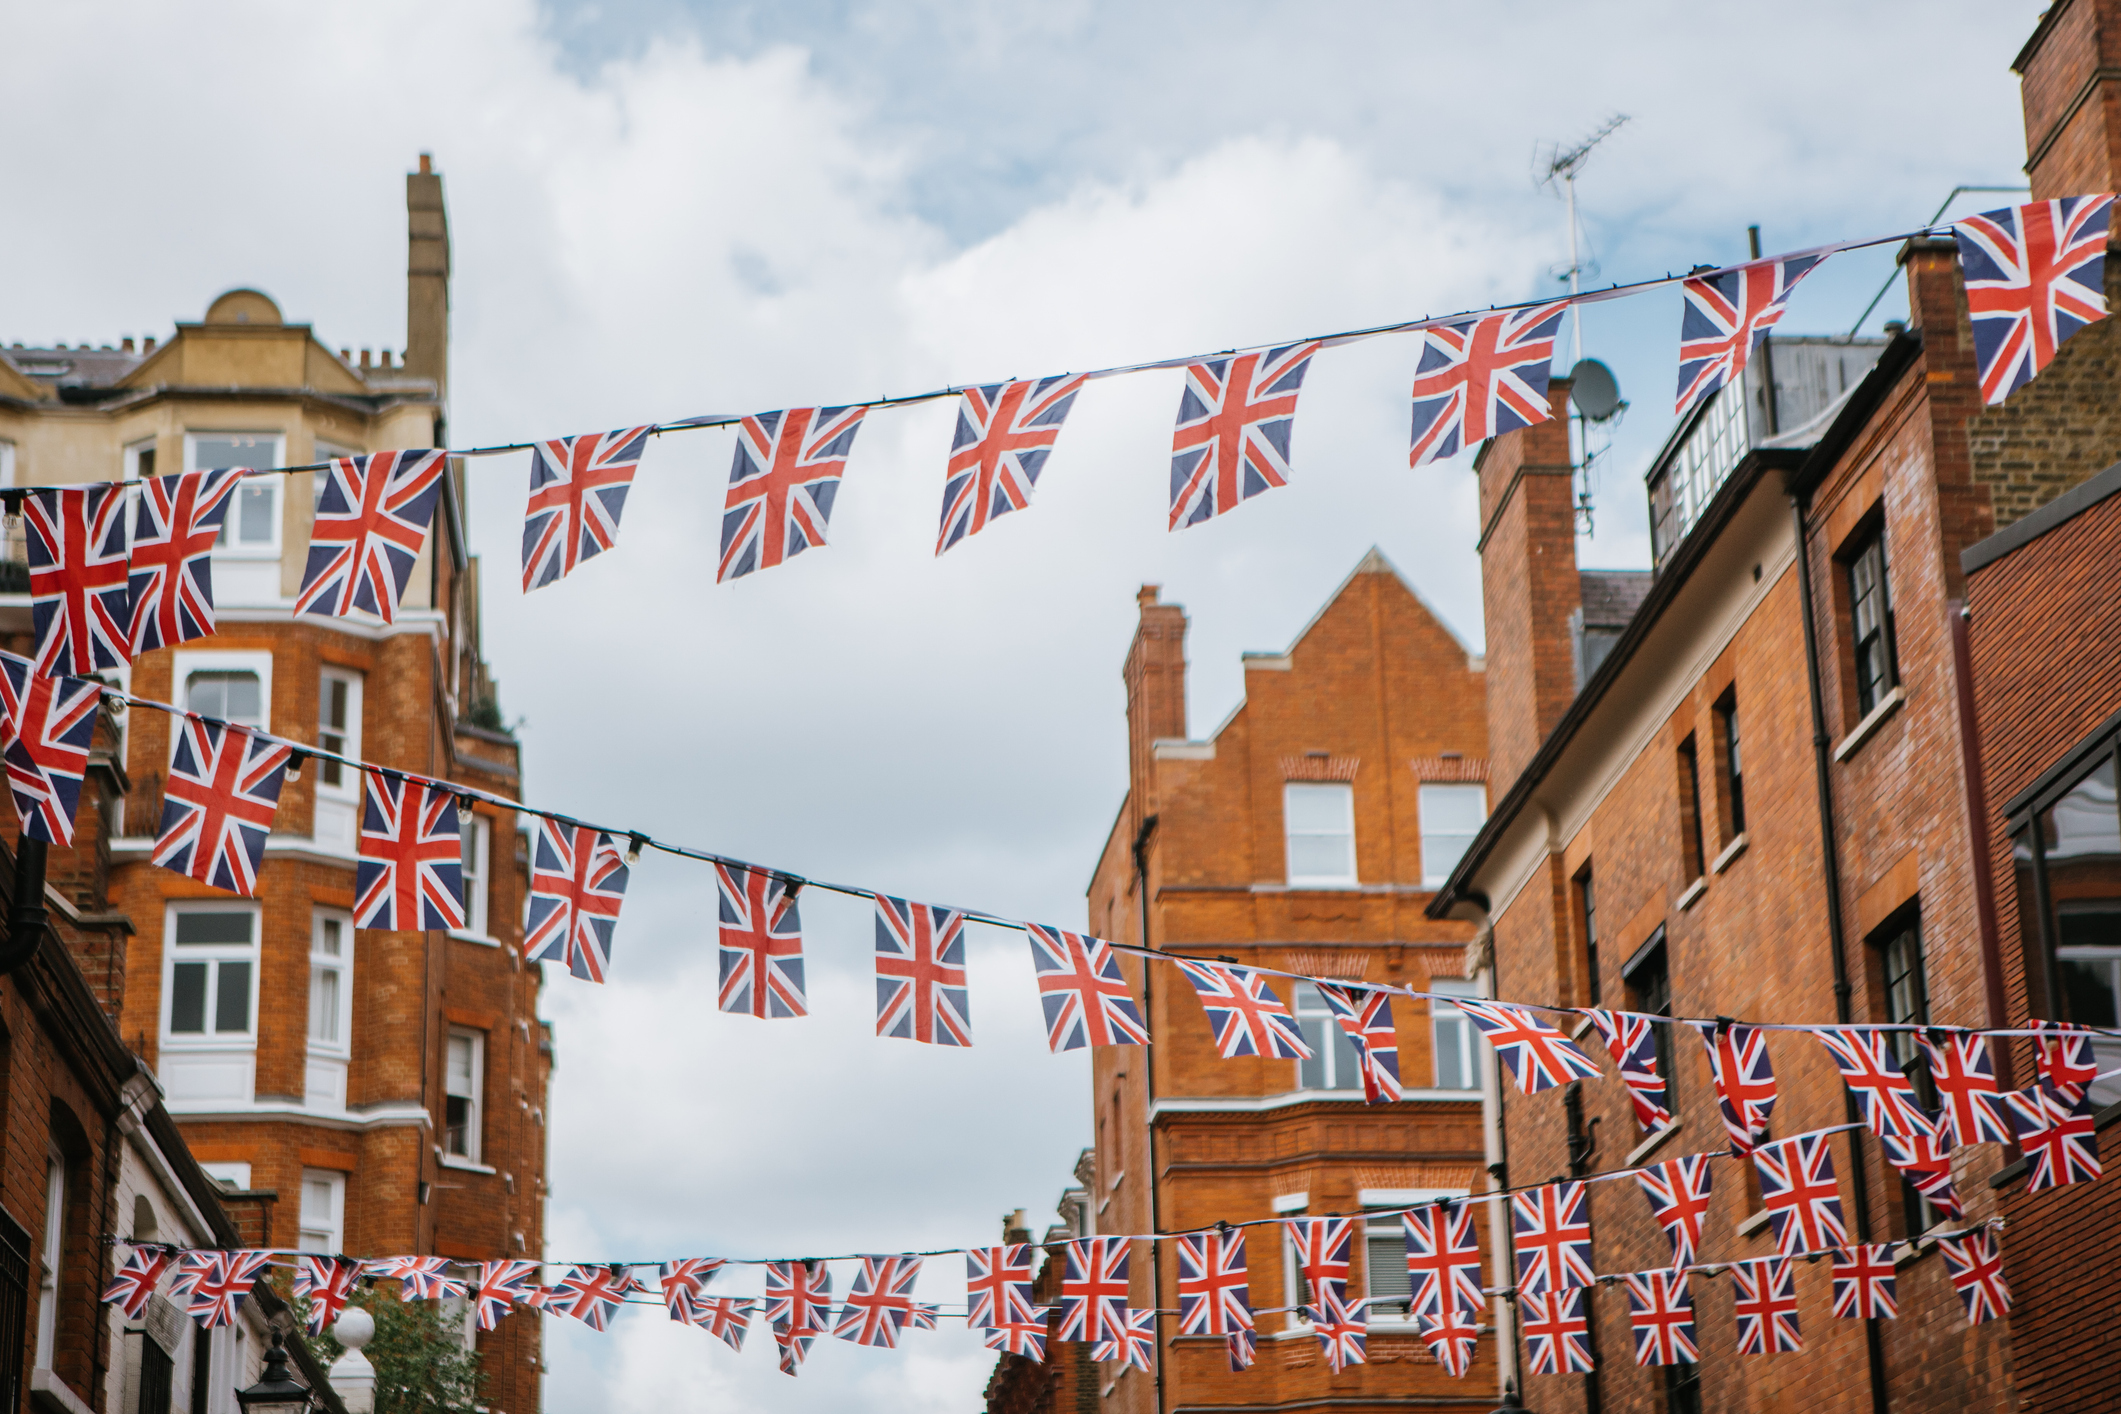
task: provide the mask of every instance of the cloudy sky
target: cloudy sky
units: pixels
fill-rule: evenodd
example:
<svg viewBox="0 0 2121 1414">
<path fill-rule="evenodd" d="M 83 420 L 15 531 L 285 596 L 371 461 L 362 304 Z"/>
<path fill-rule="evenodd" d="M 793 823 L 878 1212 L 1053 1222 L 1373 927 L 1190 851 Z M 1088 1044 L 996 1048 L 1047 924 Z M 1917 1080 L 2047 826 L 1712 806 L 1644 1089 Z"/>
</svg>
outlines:
<svg viewBox="0 0 2121 1414">
<path fill-rule="evenodd" d="M 1257 343 L 1551 293 L 1567 248 L 1559 200 L 1534 182 L 1539 152 L 1628 113 L 1579 185 L 1595 278 L 1620 282 L 1742 257 L 1752 222 L 1775 250 L 1920 226 L 1954 186 L 2018 181 L 2024 143 L 2010 61 L 2038 15 L 2035 0 L 1612 5 L 911 0 L 727 5 L 698 0 L 33 5 L 0 0 L 0 76 L 18 139 L 0 148 L 0 339 L 33 343 L 163 335 L 233 284 L 263 287 L 334 346 L 403 348 L 404 173 L 424 149 L 445 175 L 456 254 L 453 425 L 458 440 L 503 441 L 689 415 L 832 402 Z M 1140 583 L 1189 608 L 1192 731 L 1205 735 L 1238 702 L 1240 650 L 1281 648 L 1373 543 L 1476 645 L 1480 642 L 1473 484 L 1466 460 L 1410 473 L 1404 452 L 1413 342 L 1401 337 L 1322 353 L 1304 390 L 1292 486 L 1203 528 L 1166 535 L 1162 507 L 1177 373 L 1098 382 L 1080 399 L 1032 508 L 938 559 L 932 555 L 949 405 L 872 413 L 860 436 L 826 549 L 729 587 L 712 584 L 729 431 L 665 436 L 644 463 L 619 551 L 526 601 L 513 564 L 524 492 L 521 456 L 473 464 L 473 541 L 488 560 L 486 643 L 540 803 L 830 878 L 1070 925 L 1125 784 L 1120 664 Z M 1045 1055 L 1021 938 L 985 932 L 972 941 L 976 1050 L 950 1053 L 872 1038 L 865 909 L 824 895 L 805 899 L 814 1018 L 767 1024 L 713 1013 L 712 881 L 683 862 L 652 858 L 634 875 L 610 986 L 551 985 L 561 1050 L 552 1126 L 551 1256 L 618 1259 L 894 1250 L 987 1242 L 1015 1206 L 1043 1223 L 1088 1132 L 1087 1067 Z M 884 1354 L 825 1341 L 800 1379 L 643 1312 L 602 1336 L 554 1322 L 548 1408 L 945 1411 L 975 1403 L 993 1359 L 959 1328 Z M 1582 334 L 1632 404 L 1603 461 L 1586 565 L 1646 564 L 1642 464 L 1668 428 L 1679 298 L 1669 291 L 1594 307 Z M 1892 267 L 1884 250 L 1837 258 L 1801 288 L 1785 330 L 1845 332 Z M 937 1270 L 923 1289 L 947 1301 L 962 1283 Z"/>
</svg>

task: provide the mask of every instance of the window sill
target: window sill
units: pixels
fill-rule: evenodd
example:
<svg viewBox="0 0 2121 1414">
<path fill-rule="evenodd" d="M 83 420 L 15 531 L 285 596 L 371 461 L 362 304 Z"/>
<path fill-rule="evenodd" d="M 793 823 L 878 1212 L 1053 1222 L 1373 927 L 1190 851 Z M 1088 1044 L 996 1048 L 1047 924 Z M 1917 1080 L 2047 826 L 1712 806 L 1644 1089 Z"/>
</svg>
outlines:
<svg viewBox="0 0 2121 1414">
<path fill-rule="evenodd" d="M 1856 727 L 1835 746 L 1833 754 L 1835 762 L 1844 762 L 1873 735 L 1899 708 L 1906 700 L 1907 695 L 1903 686 L 1896 686 L 1860 721 Z"/>
<path fill-rule="evenodd" d="M 442 1167 L 463 1171 L 494 1175 L 498 1173 L 498 1169 L 461 1156 L 443 1153 L 438 1156 Z"/>
<path fill-rule="evenodd" d="M 497 949 L 503 945 L 499 939 L 491 936 L 460 930 L 450 930 L 447 935 L 454 940 Z"/>
<path fill-rule="evenodd" d="M 1749 841 L 1747 833 L 1742 832 L 1735 836 L 1714 861 L 1711 867 L 1711 873 L 1719 875 L 1746 850 Z"/>
<path fill-rule="evenodd" d="M 1668 1139 L 1683 1128 L 1683 1120 L 1675 1119 L 1672 1123 L 1658 1130 L 1644 1139 L 1624 1158 L 1621 1167 L 1626 1168 L 1633 1167 L 1663 1144 Z"/>
<path fill-rule="evenodd" d="M 1293 878 L 1286 881 L 1282 888 L 1288 891 L 1352 891 L 1361 889 L 1360 881 L 1352 878 L 1333 878 L 1327 879 Z"/>
<path fill-rule="evenodd" d="M 40 1368 L 32 1370 L 30 1382 L 31 1403 L 38 1411 L 46 1411 L 50 1414 L 91 1414 L 90 1408 L 51 1368 Z"/>
<path fill-rule="evenodd" d="M 1681 912 L 1686 911 L 1705 894 L 1707 883 L 1707 876 L 1696 877 L 1692 884 L 1680 895 L 1676 903 L 1676 909 Z"/>
<path fill-rule="evenodd" d="M 1770 1225 L 1771 1211 L 1764 1209 L 1738 1221 L 1734 1226 L 1734 1230 L 1738 1236 L 1744 1237 L 1753 1235 Z"/>
</svg>

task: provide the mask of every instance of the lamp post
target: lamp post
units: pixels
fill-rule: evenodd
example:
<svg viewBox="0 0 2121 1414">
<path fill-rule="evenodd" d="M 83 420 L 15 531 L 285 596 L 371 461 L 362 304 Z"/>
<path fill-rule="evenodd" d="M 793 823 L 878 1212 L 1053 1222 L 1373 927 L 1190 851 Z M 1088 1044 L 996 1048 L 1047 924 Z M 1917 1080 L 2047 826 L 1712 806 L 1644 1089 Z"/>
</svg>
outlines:
<svg viewBox="0 0 2121 1414">
<path fill-rule="evenodd" d="M 237 1401 L 245 1414 L 309 1414 L 312 1408 L 312 1392 L 309 1387 L 291 1378 L 287 1366 L 287 1359 L 280 1332 L 275 1328 L 260 1379 L 253 1386 L 235 1391 Z"/>
</svg>

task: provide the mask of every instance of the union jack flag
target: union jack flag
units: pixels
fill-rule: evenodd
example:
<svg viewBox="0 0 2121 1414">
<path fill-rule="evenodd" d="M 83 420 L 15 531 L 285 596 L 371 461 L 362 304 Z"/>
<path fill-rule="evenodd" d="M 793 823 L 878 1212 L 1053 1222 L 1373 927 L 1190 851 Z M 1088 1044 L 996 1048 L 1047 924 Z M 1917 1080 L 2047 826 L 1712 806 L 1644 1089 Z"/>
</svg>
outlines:
<svg viewBox="0 0 2121 1414">
<path fill-rule="evenodd" d="M 1941 1099 L 1943 1114 L 1952 1144 L 1965 1146 L 1984 1142 L 2011 1143 L 2012 1132 L 1991 1107 L 1982 1103 L 1980 1097 L 2000 1094 L 1993 1061 L 1985 1036 L 1980 1033 L 1931 1029 L 1921 1034 L 1921 1042 L 1929 1058 L 1931 1076 Z"/>
<path fill-rule="evenodd" d="M 1111 1326 L 1111 1334 L 1093 1345 L 1092 1358 L 1099 1361 L 1116 1360 L 1145 1372 L 1152 1372 L 1158 1340 L 1157 1331 L 1158 1311 L 1124 1309 L 1120 1312 L 1123 1319 Z"/>
<path fill-rule="evenodd" d="M 1177 1246 L 1180 1329 L 1182 1334 L 1226 1334 L 1253 1326 L 1244 1233 L 1238 1229 L 1187 1234 L 1179 1237 Z"/>
<path fill-rule="evenodd" d="M 1529 1011 L 1510 1004 L 1464 997 L 1449 998 L 1480 1030 L 1505 1063 L 1525 1094 L 1531 1095 L 1571 1080 L 1599 1078 L 1600 1070 L 1566 1035 L 1538 1020 Z"/>
<path fill-rule="evenodd" d="M 922 1258 L 911 1256 L 886 1257 L 864 1256 L 833 1333 L 839 1338 L 858 1344 L 893 1348 L 913 1309 L 912 1290 L 922 1267 Z"/>
<path fill-rule="evenodd" d="M 365 1271 L 378 1277 L 399 1279 L 403 1300 L 440 1299 L 466 1296 L 465 1284 L 448 1276 L 450 1260 L 439 1256 L 393 1256 L 364 1263 Z"/>
<path fill-rule="evenodd" d="M 1513 1238 L 1520 1269 L 1517 1283 L 1520 1292 L 1540 1293 L 1591 1285 L 1591 1233 L 1586 1195 L 1581 1181 L 1548 1185 L 1511 1196 Z"/>
<path fill-rule="evenodd" d="M 1519 1300 L 1523 1310 L 1523 1330 L 1529 1353 L 1531 1374 L 1586 1374 L 1595 1368 L 1589 1345 L 1589 1329 L 1583 1289 L 1573 1288 L 1549 1293 L 1520 1292 Z"/>
<path fill-rule="evenodd" d="M 1713 1177 L 1709 1154 L 1682 1156 L 1637 1172 L 1638 1182 L 1648 1197 L 1654 1215 L 1671 1243 L 1675 1269 L 1692 1266 L 1710 1201 Z"/>
<path fill-rule="evenodd" d="M 1913 1082 L 1892 1057 L 1884 1035 L 1871 1027 L 1823 1028 L 1813 1033 L 1829 1051 L 1873 1132 L 1883 1137 L 1904 1137 L 1935 1133 L 1937 1123 L 1918 1102 Z"/>
<path fill-rule="evenodd" d="M 1229 1368 L 1234 1374 L 1248 1369 L 1255 1363 L 1257 1355 L 1257 1341 L 1256 1330 L 1250 1326 L 1228 1332 L 1226 1338 L 1226 1352 Z"/>
<path fill-rule="evenodd" d="M 1178 959 L 1178 965 L 1198 993 L 1215 1033 L 1221 1057 L 1259 1056 L 1281 1059 L 1308 1058 L 1313 1054 L 1303 1041 L 1296 1020 L 1259 974 L 1249 969 L 1216 962 Z"/>
<path fill-rule="evenodd" d="M 777 566 L 805 550 L 823 545 L 838 486 L 867 406 L 853 406 L 800 408 L 747 416 L 740 422 L 722 526 L 718 582 Z"/>
<path fill-rule="evenodd" d="M 732 1350 L 740 1353 L 748 1328 L 749 1303 L 742 1298 L 732 1297 L 705 1298 L 699 1305 L 699 1319 L 694 1322 L 730 1346 Z"/>
<path fill-rule="evenodd" d="M 345 1309 L 363 1269 L 363 1263 L 356 1259 L 322 1255 L 303 1254 L 297 1256 L 293 1288 L 294 1299 L 309 1301 L 307 1328 L 312 1336 L 322 1336 Z"/>
<path fill-rule="evenodd" d="M 412 450 L 333 460 L 318 500 L 304 577 L 295 605 L 296 614 L 346 618 L 358 607 L 391 624 L 413 567 L 423 550 L 443 484 L 447 454 L 441 450 Z"/>
<path fill-rule="evenodd" d="M 2036 1057 L 2040 1076 L 2045 1086 L 2065 1095 L 2073 1102 L 2098 1076 L 2098 1065 L 2093 1046 L 2093 1033 L 2089 1029 L 2072 1023 L 2035 1020 L 2030 1025 L 2042 1034 L 2035 1038 Z"/>
<path fill-rule="evenodd" d="M 1983 1323 L 2007 1313 L 2011 1304 L 2011 1296 L 1993 1234 L 1984 1228 L 1953 1235 L 1939 1235 L 1938 1246 L 1944 1257 L 1950 1279 L 1965 1307 L 1970 1325 Z"/>
<path fill-rule="evenodd" d="M 538 818 L 524 944 L 526 960 L 562 962 L 574 976 L 593 982 L 604 981 L 629 871 L 612 836 L 586 826 L 548 820 Z"/>
<path fill-rule="evenodd" d="M 713 1274 L 726 1263 L 721 1258 L 691 1258 L 662 1263 L 659 1269 L 659 1282 L 671 1320 L 695 1325 L 706 1324 L 706 1287 Z"/>
<path fill-rule="evenodd" d="M 571 1267 L 549 1294 L 546 1309 L 581 1320 L 592 1329 L 602 1332 L 623 1303 L 629 1283 L 623 1268 L 609 1265 L 577 1265 Z"/>
<path fill-rule="evenodd" d="M 1755 1028 L 1710 1021 L 1690 1021 L 1707 1047 L 1721 1115 L 1729 1135 L 1733 1157 L 1746 1157 L 1765 1138 L 1768 1120 L 1778 1095 L 1763 1032 Z"/>
<path fill-rule="evenodd" d="M 1424 330 L 1414 384 L 1410 465 L 1417 466 L 1450 457 L 1486 439 L 1552 418 L 1548 389 L 1555 338 L 1568 303 L 1560 301 L 1525 309 L 1500 312 Z"/>
<path fill-rule="evenodd" d="M 258 737 L 239 727 L 184 716 L 178 723 L 176 746 L 165 783 L 163 812 L 152 856 L 155 864 L 245 897 L 253 896 L 291 752 L 289 745 Z"/>
<path fill-rule="evenodd" d="M 1892 1244 L 1860 1244 L 1834 1252 L 1832 1260 L 1832 1297 L 1834 1314 L 1838 1317 L 1854 1319 L 1892 1318 L 1897 1317 L 1897 1287 Z"/>
<path fill-rule="evenodd" d="M 1111 947 L 1103 940 L 1030 923 L 1026 927 L 1048 1030 L 1049 1047 L 1053 1053 L 1095 1045 L 1147 1045 L 1147 1028 L 1124 980 Z"/>
<path fill-rule="evenodd" d="M 1738 382 L 1751 354 L 1785 313 L 1787 299 L 1801 278 L 1822 261 L 1822 256 L 1802 256 L 1790 259 L 1761 261 L 1685 280 L 1676 413 L 1681 414 L 1728 384 Z"/>
<path fill-rule="evenodd" d="M 1007 1320 L 985 1329 L 983 1339 L 986 1347 L 1040 1362 L 1044 1361 L 1052 1308 L 1040 1307 L 1012 1314 Z"/>
<path fill-rule="evenodd" d="M 777 1325 L 772 1328 L 779 1354 L 779 1367 L 783 1373 L 793 1377 L 797 1375 L 801 1366 L 821 1332 L 817 1330 L 789 1330 Z"/>
<path fill-rule="evenodd" d="M 1738 1328 L 1738 1353 L 1745 1355 L 1798 1352 L 1803 1349 L 1794 1284 L 1794 1263 L 1789 1257 L 1757 1259 L 1733 1264 L 1730 1269 L 1734 1288 L 1734 1307 Z"/>
<path fill-rule="evenodd" d="M 1419 1334 L 1444 1370 L 1454 1378 L 1462 1378 L 1468 1371 L 1476 1348 L 1479 1330 L 1474 1311 L 1447 1306 L 1440 1309 L 1419 1312 Z"/>
<path fill-rule="evenodd" d="M 825 1261 L 782 1261 L 768 1263 L 766 1288 L 767 1318 L 777 1330 L 784 1329 L 820 1334 L 825 1331 L 831 1303 L 831 1275 Z"/>
<path fill-rule="evenodd" d="M 1070 1241 L 1063 1250 L 1065 1263 L 1061 1291 L 1061 1325 L 1056 1337 L 1060 1339 L 1098 1342 L 1119 1339 L 1126 1327 L 1129 1286 L 1129 1240 L 1122 1237 L 1091 1237 Z"/>
<path fill-rule="evenodd" d="M 1028 506 L 1036 483 L 1085 377 L 1058 375 L 965 389 L 962 395 L 944 489 L 937 555 L 985 527 L 992 518 Z"/>
<path fill-rule="evenodd" d="M 1763 1204 L 1768 1213 L 1780 1256 L 1831 1250 L 1843 1245 L 1847 1238 L 1827 1134 L 1807 1134 L 1757 1146 L 1752 1156 L 1758 1174 Z"/>
<path fill-rule="evenodd" d="M 127 1320 L 140 1320 L 162 1276 L 175 1261 L 173 1252 L 165 1248 L 136 1246 L 129 1250 L 127 1257 L 99 1299 L 104 1303 L 118 1302 Z"/>
<path fill-rule="evenodd" d="M 1479 1255 L 1472 1214 L 1467 1206 L 1445 1202 L 1426 1206 L 1403 1215 L 1412 1307 L 1418 1312 L 1450 1308 L 1470 1313 L 1479 1312 L 1485 1301 L 1479 1278 Z"/>
<path fill-rule="evenodd" d="M 1389 994 L 1381 991 L 1340 986 L 1321 982 L 1315 984 L 1344 1033 L 1351 1039 L 1358 1059 L 1366 1103 L 1374 1104 L 1399 1101 L 1403 1098 L 1396 1052 L 1396 1035 L 1389 1004 Z"/>
<path fill-rule="evenodd" d="M 1345 1298 L 1350 1269 L 1352 1243 L 1358 1219 L 1350 1218 L 1296 1218 L 1284 1220 L 1284 1227 L 1295 1250 L 1298 1265 L 1309 1288 L 1307 1303 L 1317 1308 L 1327 1296 L 1336 1293 Z"/>
<path fill-rule="evenodd" d="M 1034 1247 L 1029 1244 L 1013 1244 L 967 1250 L 968 1324 L 973 1327 L 991 1329 L 1011 1318 L 1024 1318 L 1032 1306 Z"/>
<path fill-rule="evenodd" d="M 74 819 L 91 749 L 103 685 L 92 680 L 42 674 L 30 660 L 0 651 L 0 731 L 9 786 L 24 831 L 29 837 L 70 846 Z"/>
<path fill-rule="evenodd" d="M 1363 1301 L 1348 1302 L 1343 1289 L 1317 1288 L 1315 1300 L 1311 1305 L 1312 1327 L 1330 1369 L 1338 1374 L 1348 1366 L 1366 1363 L 1367 1305 Z"/>
<path fill-rule="evenodd" d="M 1980 383 L 1985 402 L 1995 405 L 2047 367 L 2060 345 L 2079 329 L 2108 315 L 2102 274 L 2113 196 L 2104 194 L 2026 203 L 1976 215 L 1954 225 L 1974 342 Z"/>
<path fill-rule="evenodd" d="M 876 1034 L 932 1044 L 960 1046 L 971 1045 L 963 933 L 964 914 L 954 909 L 912 902 L 876 894 L 875 955 L 877 1002 Z"/>
<path fill-rule="evenodd" d="M 1169 529 L 1191 526 L 1235 509 L 1245 499 L 1287 483 L 1290 472 L 1291 431 L 1300 389 L 1310 361 L 1321 345 L 1316 340 L 1190 364 L 1173 439 Z"/>
<path fill-rule="evenodd" d="M 1666 1081 L 1657 1073 L 1655 1034 L 1647 1017 L 1590 1007 L 1584 1012 L 1594 1023 L 1618 1069 L 1640 1127 L 1651 1133 L 1672 1123 L 1672 1116 L 1666 1104 Z"/>
<path fill-rule="evenodd" d="M 182 1295 L 187 1313 L 207 1329 L 233 1324 L 243 1302 L 269 1263 L 269 1254 L 251 1251 L 187 1252 L 179 1262 L 178 1285 L 173 1286 L 172 1295 Z"/>
<path fill-rule="evenodd" d="M 393 931 L 463 928 L 461 828 L 457 800 L 451 792 L 387 773 L 367 772 L 357 871 L 355 928 Z"/>
<path fill-rule="evenodd" d="M 36 662 L 41 673 L 80 675 L 129 663 L 127 563 L 128 552 L 122 484 L 37 489 L 24 496 L 22 511 L 26 528 Z"/>
<path fill-rule="evenodd" d="M 907 1328 L 924 1331 L 938 1331 L 941 1312 L 940 1305 L 916 1302 L 912 1305 L 906 1319 Z"/>
<path fill-rule="evenodd" d="M 515 1304 L 527 1304 L 538 1285 L 539 1264 L 533 1261 L 506 1259 L 479 1263 L 479 1278 L 473 1291 L 473 1301 L 477 1330 L 484 1331 L 494 1330 Z"/>
<path fill-rule="evenodd" d="M 585 560 L 615 547 L 626 497 L 652 427 L 642 426 L 616 431 L 545 440 L 533 446 L 522 548 L 523 586 L 525 593 L 563 578 Z"/>
<path fill-rule="evenodd" d="M 1666 1365 L 1697 1362 L 1698 1358 L 1693 1321 L 1693 1310 L 1686 1273 L 1658 1270 L 1625 1276 L 1636 1359 L 1639 1366 Z"/>
<path fill-rule="evenodd" d="M 720 975 L 719 1010 L 763 1018 L 807 1016 L 799 905 L 786 880 L 754 868 L 718 862 Z"/>
<path fill-rule="evenodd" d="M 141 482 L 128 565 L 128 647 L 132 656 L 213 635 L 216 629 L 211 552 L 242 476 L 240 469 L 221 469 L 147 478 Z"/>
<path fill-rule="evenodd" d="M 1922 1196 L 1945 1217 L 1960 1218 L 1965 1213 L 1953 1183 L 1948 1133 L 1941 1128 L 1936 1134 L 1911 1136 L 1904 1138 L 1880 1137 L 1880 1145 L 1885 1157 Z M 1993 1097 L 1976 1096 L 1984 1104 Z"/>
<path fill-rule="evenodd" d="M 2097 1104 L 2081 1088 L 2072 1094 L 2041 1085 L 2011 1095 L 2009 1109 L 2019 1145 L 2031 1164 L 2026 1189 L 2028 1193 L 2098 1179 L 2102 1170 L 2097 1154 L 2096 1122 Z"/>
</svg>

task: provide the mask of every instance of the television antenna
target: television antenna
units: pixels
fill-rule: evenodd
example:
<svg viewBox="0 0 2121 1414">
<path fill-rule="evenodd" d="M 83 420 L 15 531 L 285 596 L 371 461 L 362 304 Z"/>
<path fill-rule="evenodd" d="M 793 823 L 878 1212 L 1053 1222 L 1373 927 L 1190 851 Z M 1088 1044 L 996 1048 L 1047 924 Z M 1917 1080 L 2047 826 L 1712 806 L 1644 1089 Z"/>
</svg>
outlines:
<svg viewBox="0 0 2121 1414">
<path fill-rule="evenodd" d="M 1566 201 L 1569 244 L 1569 262 L 1564 273 L 1571 293 L 1572 362 L 1580 362 L 1582 358 L 1580 306 L 1572 301 L 1580 292 L 1580 280 L 1585 268 L 1580 251 L 1575 185 L 1576 178 L 1595 149 L 1630 119 L 1630 115 L 1615 112 L 1587 138 L 1570 148 L 1562 149 L 1558 143 L 1550 145 L 1535 157 L 1535 170 L 1543 168 L 1538 177 L 1539 185 L 1547 187 L 1560 183 Z"/>
</svg>

